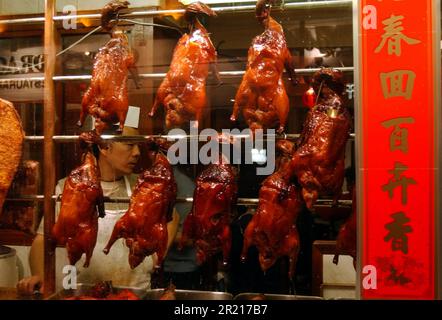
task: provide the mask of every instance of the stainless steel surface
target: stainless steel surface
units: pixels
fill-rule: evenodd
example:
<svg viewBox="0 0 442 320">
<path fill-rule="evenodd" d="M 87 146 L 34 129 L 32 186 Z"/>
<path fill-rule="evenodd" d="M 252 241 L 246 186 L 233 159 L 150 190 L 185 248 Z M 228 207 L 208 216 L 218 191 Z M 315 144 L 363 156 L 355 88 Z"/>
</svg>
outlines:
<svg viewBox="0 0 442 320">
<path fill-rule="evenodd" d="M 291 295 L 274 294 L 270 294 L 248 293 L 242 293 L 235 296 L 233 300 L 251 300 L 259 296 L 263 296 L 266 298 L 263 300 L 315 300 L 319 301 L 320 300 L 324 300 L 324 298 L 316 296 Z"/>
<path fill-rule="evenodd" d="M 233 300 L 233 295 L 229 293 L 223 292 L 201 291 L 191 290 L 187 290 L 175 289 L 175 296 L 177 300 Z M 144 300 L 159 300 L 164 293 L 164 289 L 153 289 L 147 291 Z"/>
<path fill-rule="evenodd" d="M 91 290 L 95 284 L 79 283 L 81 284 L 77 284 L 77 289 L 66 290 L 62 290 L 54 294 L 47 298 L 49 300 L 63 300 L 70 297 L 75 297 L 85 295 L 91 295 Z M 114 293 L 118 293 L 125 289 L 129 290 L 138 296 L 141 300 L 145 298 L 146 291 L 138 288 L 119 286 L 113 286 Z"/>
</svg>

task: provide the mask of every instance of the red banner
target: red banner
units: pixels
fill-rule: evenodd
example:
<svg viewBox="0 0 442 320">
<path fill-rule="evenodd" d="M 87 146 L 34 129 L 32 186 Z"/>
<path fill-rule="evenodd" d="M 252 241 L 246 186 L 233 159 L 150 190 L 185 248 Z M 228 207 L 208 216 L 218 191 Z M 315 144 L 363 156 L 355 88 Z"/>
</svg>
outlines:
<svg viewBox="0 0 442 320">
<path fill-rule="evenodd" d="M 433 0 L 416 1 L 411 0 L 360 1 L 359 42 L 361 106 L 360 110 L 362 137 L 361 154 L 362 189 L 361 200 L 363 239 L 361 261 L 362 268 L 361 281 L 362 299 L 435 299 L 435 234 L 434 230 L 435 216 L 435 146 L 434 51 L 436 43 L 433 38 Z"/>
</svg>

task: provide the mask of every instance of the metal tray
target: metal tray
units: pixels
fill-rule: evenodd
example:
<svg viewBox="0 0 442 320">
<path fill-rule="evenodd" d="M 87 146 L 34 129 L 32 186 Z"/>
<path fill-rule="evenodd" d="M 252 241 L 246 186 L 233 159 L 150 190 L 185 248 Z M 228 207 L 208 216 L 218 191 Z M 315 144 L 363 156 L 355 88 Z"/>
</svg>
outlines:
<svg viewBox="0 0 442 320">
<path fill-rule="evenodd" d="M 91 290 L 95 284 L 90 284 L 82 283 L 77 285 L 77 289 L 63 290 L 56 293 L 47 298 L 49 300 L 63 300 L 67 298 L 72 297 L 84 295 L 90 295 Z M 131 287 L 117 286 L 112 286 L 116 294 L 123 290 L 127 289 L 138 296 L 141 300 L 145 299 L 146 291 L 141 289 Z"/>
<path fill-rule="evenodd" d="M 293 295 L 271 294 L 248 293 L 242 293 L 235 296 L 233 300 L 250 300 L 258 296 L 263 296 L 268 300 L 324 300 L 324 298 L 317 296 L 311 296 Z"/>
<path fill-rule="evenodd" d="M 175 289 L 175 295 L 177 300 L 233 300 L 233 295 L 229 293 L 223 292 L 202 291 Z M 164 289 L 153 289 L 151 290 L 147 290 L 144 297 L 145 300 L 159 300 L 164 293 Z"/>
</svg>

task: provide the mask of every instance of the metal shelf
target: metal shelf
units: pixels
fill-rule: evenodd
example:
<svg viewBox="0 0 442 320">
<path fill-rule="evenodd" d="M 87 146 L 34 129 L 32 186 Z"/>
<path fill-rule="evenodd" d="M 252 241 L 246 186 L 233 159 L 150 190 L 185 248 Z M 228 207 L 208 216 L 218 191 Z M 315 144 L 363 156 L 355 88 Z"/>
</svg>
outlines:
<svg viewBox="0 0 442 320">
<path fill-rule="evenodd" d="M 71 76 L 55 76 L 51 79 L 58 82 L 69 81 L 78 81 L 89 80 L 93 77 L 90 75 L 73 75 Z M 30 81 L 44 81 L 44 77 L 21 77 L 17 78 L 0 78 L 0 81 L 4 82 L 13 81 L 21 81 L 25 80 Z M 166 73 L 145 73 L 138 76 L 143 79 L 155 79 L 162 80 L 166 75 Z M 220 76 L 224 78 L 233 77 L 237 77 L 245 75 L 245 71 L 241 71 L 221 71 Z M 312 74 L 320 70 L 320 68 L 302 68 L 300 69 L 295 69 L 296 74 L 303 75 Z M 353 72 L 355 67 L 336 67 L 335 70 L 339 70 L 343 72 Z"/>
<path fill-rule="evenodd" d="M 351 7 L 353 0 L 337 0 L 335 1 L 330 1 L 298 2 L 284 3 L 278 6 L 273 6 L 272 11 L 283 11 L 289 9 L 314 9 L 319 8 L 342 7 Z M 135 11 L 127 14 L 121 15 L 121 18 L 139 18 L 164 15 L 184 14 L 184 9 L 176 9 L 174 10 L 153 10 Z M 21 24 L 44 23 L 45 19 L 43 15 L 39 17 L 21 18 L 0 20 L 0 24 Z M 250 11 L 255 10 L 255 5 L 243 5 L 239 6 L 217 7 L 212 7 L 212 10 L 218 13 L 226 13 L 242 11 Z M 75 19 L 101 19 L 101 13 L 96 13 L 94 14 L 64 15 L 54 16 L 53 21 L 59 21 Z"/>
</svg>

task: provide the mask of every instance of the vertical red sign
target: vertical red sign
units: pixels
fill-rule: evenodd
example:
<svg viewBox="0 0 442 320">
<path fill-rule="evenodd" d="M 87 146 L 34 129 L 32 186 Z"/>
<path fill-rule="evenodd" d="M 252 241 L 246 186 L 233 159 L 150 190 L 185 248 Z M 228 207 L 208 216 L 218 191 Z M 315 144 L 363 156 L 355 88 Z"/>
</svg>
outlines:
<svg viewBox="0 0 442 320">
<path fill-rule="evenodd" d="M 368 273 L 361 275 L 361 289 L 362 299 L 435 299 L 435 234 L 434 230 L 435 216 L 435 144 L 434 51 L 436 44 L 433 37 L 433 1 L 397 0 L 360 0 L 359 5 L 359 55 L 360 105 L 359 110 L 361 137 L 360 162 L 362 190 L 360 196 L 362 215 L 362 244 L 361 265 Z"/>
</svg>

